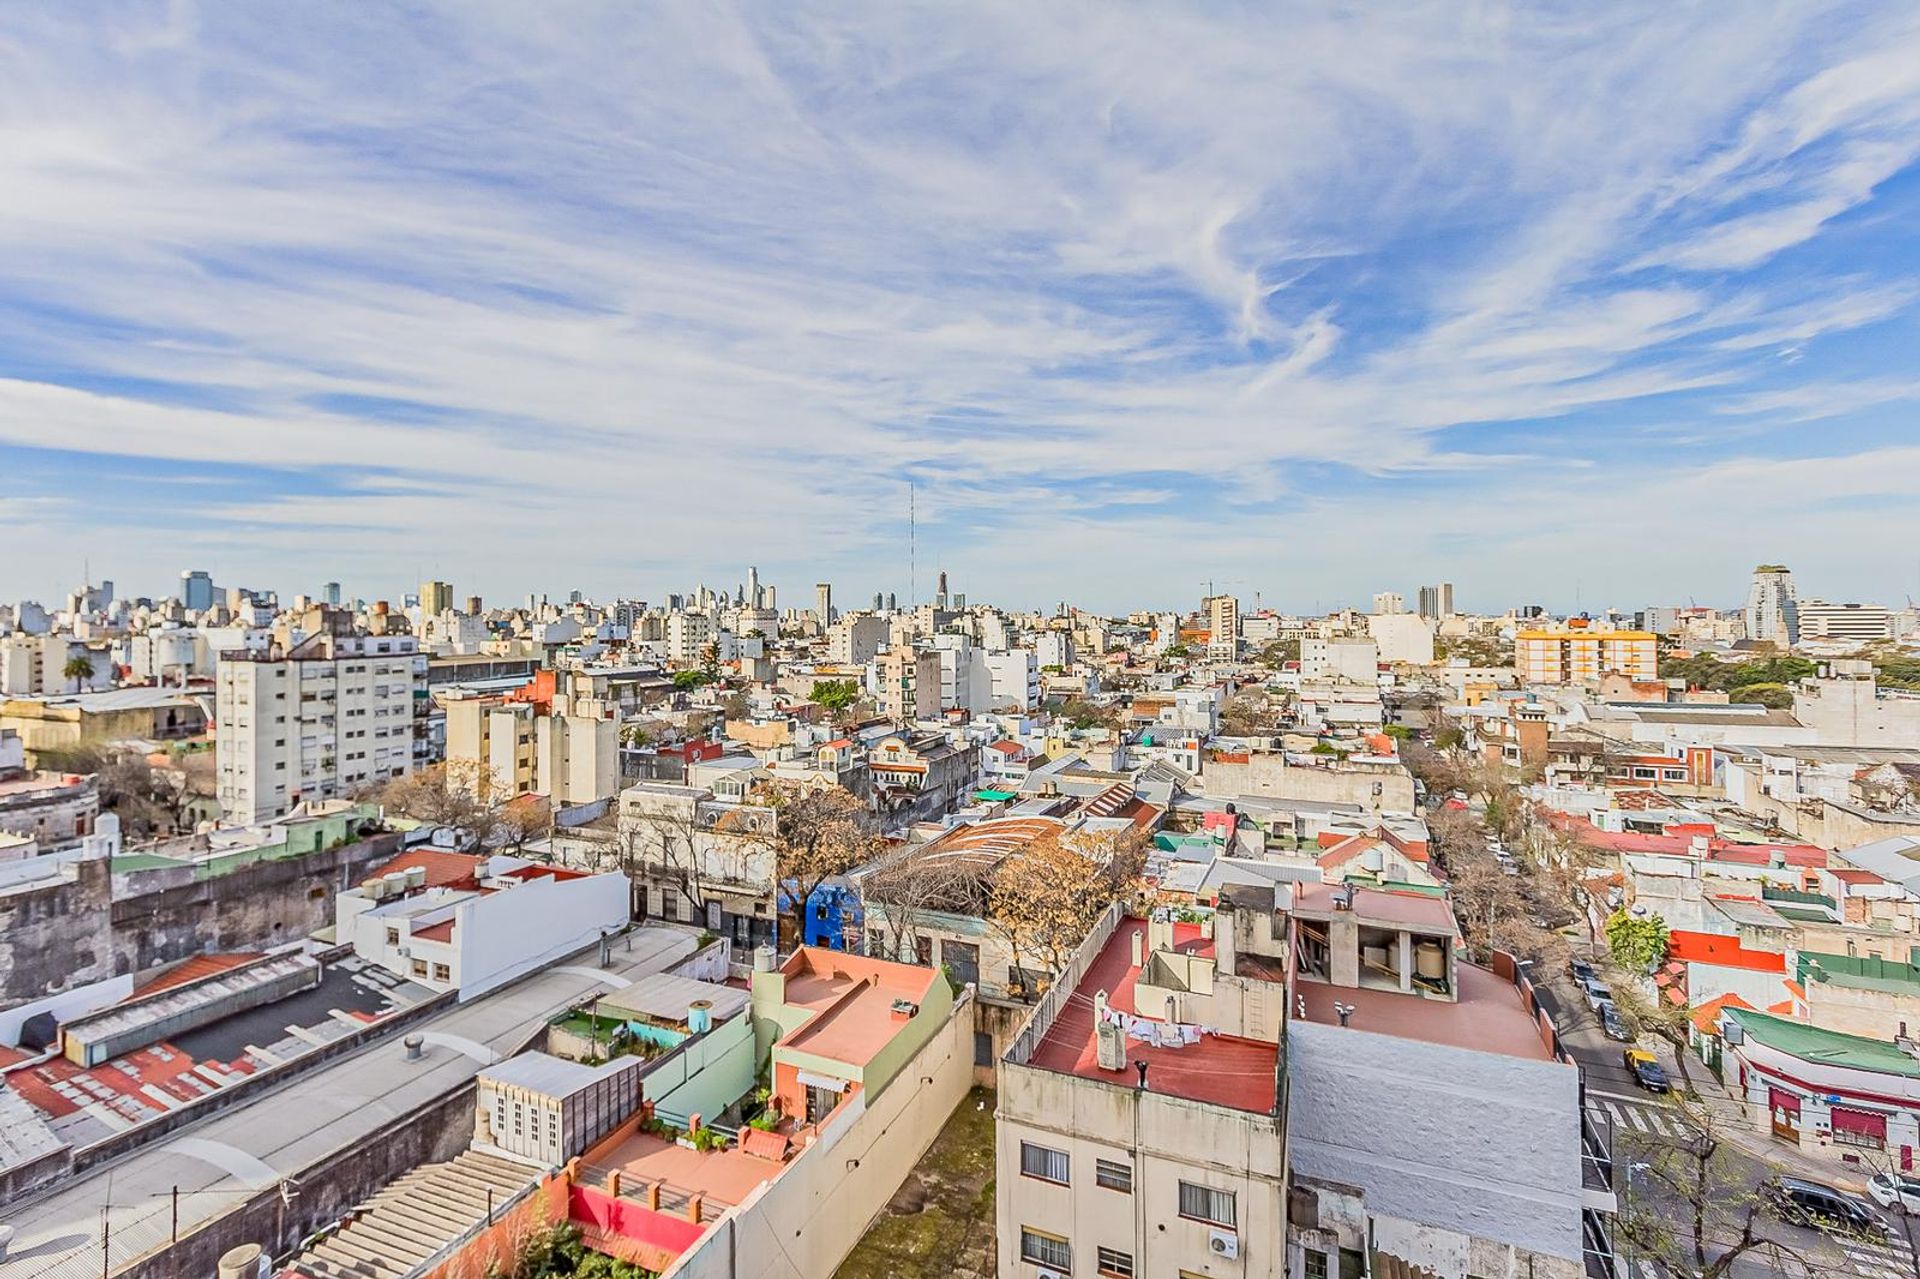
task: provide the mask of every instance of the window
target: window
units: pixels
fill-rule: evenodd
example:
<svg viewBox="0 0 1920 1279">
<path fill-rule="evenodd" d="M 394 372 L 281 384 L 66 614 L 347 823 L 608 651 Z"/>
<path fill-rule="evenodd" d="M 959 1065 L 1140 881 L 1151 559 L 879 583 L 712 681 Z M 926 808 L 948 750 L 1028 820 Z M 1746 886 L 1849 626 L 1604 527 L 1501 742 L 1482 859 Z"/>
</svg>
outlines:
<svg viewBox="0 0 1920 1279">
<path fill-rule="evenodd" d="M 981 1067 L 993 1066 L 994 1061 L 993 1039 L 990 1033 L 976 1031 L 974 1037 L 974 1065 Z"/>
<path fill-rule="evenodd" d="M 435 963 L 433 966 L 433 979 L 441 981 L 450 981 L 450 966 L 445 963 Z"/>
<path fill-rule="evenodd" d="M 1064 1239 L 1022 1227 L 1020 1253 L 1023 1260 L 1029 1263 L 1065 1273 L 1071 1270 L 1071 1249 L 1069 1243 Z"/>
<path fill-rule="evenodd" d="M 1303 1279 L 1329 1279 L 1329 1272 L 1327 1254 L 1316 1251 L 1303 1251 Z"/>
<path fill-rule="evenodd" d="M 425 978 L 428 974 L 428 966 L 425 960 L 415 959 L 411 961 L 411 971 L 414 976 Z"/>
<path fill-rule="evenodd" d="M 1232 1228 L 1238 1226 L 1234 1193 L 1184 1181 L 1180 1181 L 1178 1188 L 1179 1203 L 1178 1208 L 1181 1217 L 1223 1227 Z"/>
<path fill-rule="evenodd" d="M 1065 1153 L 1022 1141 L 1021 1148 L 1021 1169 L 1023 1175 L 1063 1185 L 1069 1183 L 1069 1156 Z"/>
<path fill-rule="evenodd" d="M 386 944 L 390 947 L 397 947 L 400 943 L 400 936 L 398 928 L 394 927 L 388 927 L 386 931 Z"/>
<path fill-rule="evenodd" d="M 1132 1167 L 1128 1164 L 1105 1159 L 1096 1159 L 1096 1182 L 1099 1186 L 1124 1193 L 1131 1194 L 1133 1180 Z"/>
<path fill-rule="evenodd" d="M 1133 1279 L 1134 1271 L 1133 1258 L 1131 1254 L 1100 1246 L 1097 1250 L 1097 1269 L 1099 1274 L 1114 1279 Z"/>
</svg>

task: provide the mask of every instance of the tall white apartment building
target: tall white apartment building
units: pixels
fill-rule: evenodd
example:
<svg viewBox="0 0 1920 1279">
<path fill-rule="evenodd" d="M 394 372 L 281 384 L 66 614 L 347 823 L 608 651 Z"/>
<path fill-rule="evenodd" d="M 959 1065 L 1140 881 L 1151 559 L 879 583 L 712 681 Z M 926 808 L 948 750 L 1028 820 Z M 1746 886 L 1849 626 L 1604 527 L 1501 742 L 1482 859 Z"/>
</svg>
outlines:
<svg viewBox="0 0 1920 1279">
<path fill-rule="evenodd" d="M 1033 650 L 1019 649 L 986 654 L 985 660 L 990 690 L 990 710 L 1032 711 L 1038 708 L 1042 700 L 1038 661 Z"/>
<path fill-rule="evenodd" d="M 415 701 L 425 693 L 425 667 L 416 663 L 416 639 L 410 635 L 321 635 L 311 636 L 288 649 L 222 651 L 216 666 L 216 726 L 217 797 L 227 819 L 252 823 L 279 817 L 302 800 L 335 797 L 409 773 L 413 767 Z"/>
<path fill-rule="evenodd" d="M 706 645 L 712 641 L 715 633 L 712 620 L 707 614 L 699 612 L 677 611 L 668 615 L 666 626 L 667 657 L 673 662 L 690 663 L 699 660 Z"/>
<path fill-rule="evenodd" d="M 1406 603 L 1403 595 L 1396 592 L 1381 592 L 1373 595 L 1371 613 L 1377 615 L 1386 615 L 1406 613 Z"/>
<path fill-rule="evenodd" d="M 1797 597 L 1791 571 L 1781 564 L 1762 564 L 1754 570 L 1745 612 L 1747 638 L 1770 642 L 1782 648 L 1789 647 L 1799 641 L 1800 628 Z"/>
<path fill-rule="evenodd" d="M 1206 600 L 1209 632 L 1208 656 L 1213 659 L 1230 660 L 1236 656 L 1238 651 L 1240 620 L 1238 599 L 1231 595 L 1215 595 Z"/>
<path fill-rule="evenodd" d="M 1570 628 L 1523 630 L 1515 637 L 1515 667 L 1522 683 L 1563 685 L 1588 683 L 1608 674 L 1620 674 L 1641 682 L 1658 678 L 1657 635 L 1642 631 L 1605 631 Z"/>
</svg>

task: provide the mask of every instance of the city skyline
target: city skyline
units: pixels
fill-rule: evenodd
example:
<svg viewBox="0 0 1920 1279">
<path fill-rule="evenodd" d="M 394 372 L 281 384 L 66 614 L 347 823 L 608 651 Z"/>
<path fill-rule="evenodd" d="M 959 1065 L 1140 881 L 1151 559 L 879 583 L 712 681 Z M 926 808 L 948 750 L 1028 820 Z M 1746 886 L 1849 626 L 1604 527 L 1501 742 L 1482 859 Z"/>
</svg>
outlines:
<svg viewBox="0 0 1920 1279">
<path fill-rule="evenodd" d="M 91 22 L 25 9 L 0 21 L 0 68 L 12 86 L 0 224 L 0 591 L 48 598 L 71 588 L 84 558 L 152 591 L 191 564 L 244 583 L 398 582 L 416 565 L 490 599 L 555 587 L 649 595 L 751 560 L 793 592 L 830 579 L 855 602 L 879 588 L 908 597 L 907 485 L 917 486 L 919 596 L 942 565 L 977 598 L 1113 609 L 1196 599 L 1206 578 L 1288 609 L 1455 579 L 1466 607 L 1737 603 L 1754 563 L 1787 561 L 1810 593 L 1894 604 L 1920 587 L 1912 543 L 1915 155 L 1920 135 L 1920 24 L 1907 9 L 1706 16 L 1620 8 L 1570 21 L 1430 5 L 1388 23 L 1154 9 L 1099 23 L 1064 12 L 832 16 L 695 8 L 650 14 L 307 13 L 255 26 L 244 12 L 201 26 L 191 8 L 131 5 Z"/>
</svg>

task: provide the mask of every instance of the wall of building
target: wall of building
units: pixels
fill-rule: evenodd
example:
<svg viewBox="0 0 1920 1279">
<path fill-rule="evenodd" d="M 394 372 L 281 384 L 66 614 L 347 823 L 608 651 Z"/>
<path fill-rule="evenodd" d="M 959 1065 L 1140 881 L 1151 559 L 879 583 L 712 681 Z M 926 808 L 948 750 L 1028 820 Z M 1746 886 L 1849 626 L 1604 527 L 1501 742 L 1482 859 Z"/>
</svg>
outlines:
<svg viewBox="0 0 1920 1279">
<path fill-rule="evenodd" d="M 905 1064 L 897 1085 L 873 1094 L 861 1093 L 842 1105 L 816 1142 L 776 1179 L 765 1184 L 711 1227 L 702 1241 L 666 1272 L 662 1279 L 829 1279 L 929 1146 L 972 1084 L 972 1014 L 964 1002 L 921 1050 Z"/>
<path fill-rule="evenodd" d="M 570 880 L 534 879 L 512 889 L 463 902 L 457 907 L 453 941 L 458 954 L 454 973 L 462 1001 L 472 999 L 546 963 L 582 949 L 626 926 L 629 918 L 629 885 L 624 875 L 608 874 Z"/>
<path fill-rule="evenodd" d="M 79 995 L 87 989 L 123 974 L 116 951 L 109 862 L 105 855 L 66 858 L 56 867 L 21 863 L 0 886 L 0 1010 L 25 1006 L 46 1007 L 55 996 Z M 18 1025 L 9 1037 L 0 1025 L 0 1040 L 17 1043 Z M 28 880 L 24 875 L 49 869 L 55 873 Z"/>
<path fill-rule="evenodd" d="M 1033 1266 L 1020 1260 L 1020 1237 L 1023 1226 L 1069 1240 L 1075 1274 L 1092 1274 L 1098 1246 L 1131 1253 L 1137 1276 L 1220 1273 L 1209 1245 L 1212 1227 L 1178 1216 L 1179 1182 L 1186 1181 L 1234 1193 L 1240 1254 L 1232 1274 L 1273 1279 L 1286 1275 L 1284 1186 L 1287 1160 L 1284 1126 L 1277 1117 L 1206 1104 L 1151 1090 L 1142 1090 L 1002 1061 L 1000 1069 L 996 1185 L 999 1274 L 1032 1275 Z M 1070 1183 L 1064 1187 L 1020 1174 L 1022 1141 L 1067 1153 Z M 1125 1164 L 1132 1168 L 1133 1192 L 1127 1195 L 1098 1186 L 1095 1176 L 1097 1158 Z"/>
<path fill-rule="evenodd" d="M 1351 766 L 1339 768 L 1287 764 L 1283 752 L 1256 752 L 1242 760 L 1216 758 L 1205 761 L 1202 774 L 1207 795 L 1225 798 L 1248 795 L 1317 802 L 1353 804 L 1369 811 L 1413 812 L 1414 807 L 1413 780 L 1405 768 L 1397 766 Z"/>
<path fill-rule="evenodd" d="M 219 875 L 199 878 L 191 867 L 139 870 L 116 875 L 111 920 L 118 971 L 138 973 L 207 952 L 262 949 L 297 940 L 334 923 L 334 900 L 339 892 L 357 884 L 367 871 L 398 853 L 400 835 L 380 834 L 336 847 L 325 847 L 300 856 L 261 861 Z"/>
<path fill-rule="evenodd" d="M 1355 1029 L 1293 1020 L 1289 1033 L 1292 1104 L 1291 1152 L 1295 1173 L 1362 1189 L 1369 1213 L 1431 1228 L 1448 1235 L 1503 1244 L 1540 1260 L 1533 1272 L 1545 1279 L 1564 1261 L 1580 1274 L 1582 1184 L 1579 1139 L 1579 1077 L 1575 1066 L 1457 1048 Z M 1429 1264 L 1421 1256 L 1405 1256 L 1413 1264 Z"/>
</svg>

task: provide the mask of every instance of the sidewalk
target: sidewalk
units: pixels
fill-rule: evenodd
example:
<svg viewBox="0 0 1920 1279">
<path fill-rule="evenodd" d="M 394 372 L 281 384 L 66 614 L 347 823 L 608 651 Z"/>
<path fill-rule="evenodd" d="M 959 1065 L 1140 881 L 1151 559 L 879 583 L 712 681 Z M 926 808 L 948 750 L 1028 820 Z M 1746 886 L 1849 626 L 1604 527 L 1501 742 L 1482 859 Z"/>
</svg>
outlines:
<svg viewBox="0 0 1920 1279">
<path fill-rule="evenodd" d="M 1847 1165 L 1815 1159 L 1777 1139 L 1758 1125 L 1764 1115 L 1756 1115 L 1753 1106 L 1732 1086 L 1722 1083 L 1698 1057 L 1688 1056 L 1686 1080 L 1691 1083 L 1696 1100 L 1688 1102 L 1689 1107 L 1704 1112 L 1717 1136 L 1752 1158 L 1788 1174 L 1830 1184 L 1856 1194 L 1865 1194 L 1867 1173 Z M 1676 1086 L 1682 1085 L 1671 1043 L 1658 1039 L 1654 1050 Z"/>
</svg>

